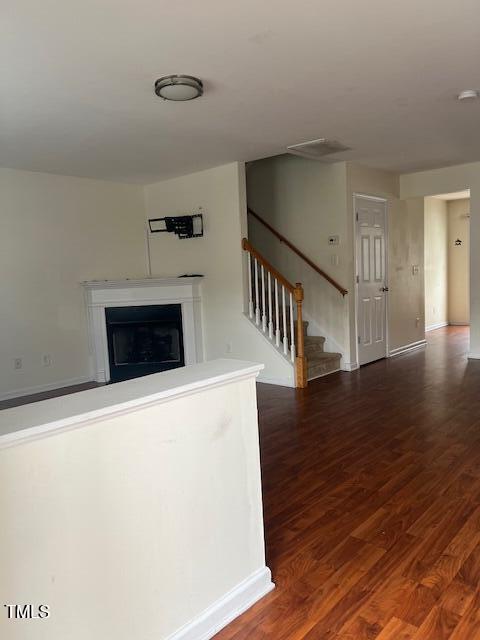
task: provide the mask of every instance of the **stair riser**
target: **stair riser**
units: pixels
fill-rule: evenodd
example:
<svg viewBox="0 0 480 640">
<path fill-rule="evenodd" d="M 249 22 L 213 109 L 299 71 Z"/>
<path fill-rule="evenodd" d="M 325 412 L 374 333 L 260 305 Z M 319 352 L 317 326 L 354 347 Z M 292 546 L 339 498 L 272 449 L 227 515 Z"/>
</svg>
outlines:
<svg viewBox="0 0 480 640">
<path fill-rule="evenodd" d="M 315 356 L 315 354 L 325 353 L 324 352 L 324 346 L 321 342 L 317 344 L 305 344 L 304 348 L 304 352 L 307 358 L 310 357 Z"/>
<path fill-rule="evenodd" d="M 336 359 L 333 359 L 324 363 L 316 364 L 312 366 L 307 366 L 307 375 L 308 379 L 310 379 L 338 371 L 340 368 L 340 358 Z"/>
</svg>

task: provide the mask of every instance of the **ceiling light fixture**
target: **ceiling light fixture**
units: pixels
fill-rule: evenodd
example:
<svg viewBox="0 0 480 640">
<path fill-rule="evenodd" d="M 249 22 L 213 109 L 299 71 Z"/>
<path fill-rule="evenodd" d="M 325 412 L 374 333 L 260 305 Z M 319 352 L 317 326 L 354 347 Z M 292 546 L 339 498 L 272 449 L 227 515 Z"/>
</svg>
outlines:
<svg viewBox="0 0 480 640">
<path fill-rule="evenodd" d="M 480 92 L 477 90 L 471 89 L 467 89 L 462 91 L 458 94 L 457 98 L 459 101 L 472 99 L 476 99 L 480 97 Z"/>
<path fill-rule="evenodd" d="M 165 100 L 178 101 L 188 101 L 200 97 L 203 93 L 203 84 L 201 80 L 195 77 L 187 75 L 170 75 L 159 78 L 155 83 L 155 94 Z"/>
</svg>

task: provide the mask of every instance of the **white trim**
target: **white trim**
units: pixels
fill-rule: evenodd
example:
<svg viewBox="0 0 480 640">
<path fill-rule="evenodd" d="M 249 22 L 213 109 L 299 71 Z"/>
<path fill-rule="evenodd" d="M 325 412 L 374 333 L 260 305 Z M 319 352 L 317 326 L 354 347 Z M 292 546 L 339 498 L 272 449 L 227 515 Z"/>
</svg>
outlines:
<svg viewBox="0 0 480 640">
<path fill-rule="evenodd" d="M 221 387 L 240 380 L 255 379 L 264 365 L 245 361 L 222 359 L 216 360 L 133 379 L 111 385 L 101 386 L 62 397 L 61 402 L 56 398 L 33 404 L 29 404 L 0 411 L 0 449 L 36 440 L 98 422 L 111 417 L 128 414 L 141 409 L 171 401 L 173 399 L 190 396 L 206 389 Z"/>
<path fill-rule="evenodd" d="M 33 395 L 40 393 L 77 385 L 89 382 L 93 382 L 92 376 L 82 376 L 80 377 L 71 378 L 59 381 L 27 387 L 5 392 L 0 392 L 0 401 L 21 397 Z"/>
<path fill-rule="evenodd" d="M 468 352 L 467 354 L 467 358 L 470 359 L 480 359 L 480 352 Z"/>
<path fill-rule="evenodd" d="M 89 342 L 92 358 L 92 378 L 98 382 L 108 382 L 110 378 L 110 371 L 105 310 L 108 307 L 141 306 L 175 304 L 181 304 L 185 366 L 201 362 L 204 358 L 201 303 L 200 292 L 202 277 L 194 278 L 190 277 L 168 278 L 150 278 L 130 280 L 83 282 L 87 312 L 89 335 Z"/>
<path fill-rule="evenodd" d="M 310 382 L 318 379 L 332 374 L 338 372 L 343 371 L 341 370 L 343 369 L 339 368 L 337 369 L 319 374 L 312 377 L 307 378 L 307 382 Z"/>
<path fill-rule="evenodd" d="M 448 325 L 453 326 L 470 326 L 470 322 L 466 321 L 462 322 L 448 322 Z"/>
<path fill-rule="evenodd" d="M 190 622 L 166 638 L 166 640 L 208 640 L 276 587 L 271 579 L 271 573 L 268 567 L 262 567 L 220 598 Z"/>
<path fill-rule="evenodd" d="M 444 327 L 449 325 L 449 322 L 443 321 L 445 322 L 440 322 L 429 325 L 425 327 L 425 332 L 427 332 L 440 328 Z"/>
<path fill-rule="evenodd" d="M 289 380 L 285 378 L 279 378 L 266 376 L 259 374 L 257 381 L 260 383 L 276 385 L 291 388 L 295 388 L 295 383 L 293 380 Z"/>
<path fill-rule="evenodd" d="M 427 343 L 425 339 L 415 342 L 393 349 L 389 352 L 388 357 L 393 357 L 397 355 L 421 348 L 426 347 Z"/>
<path fill-rule="evenodd" d="M 388 202 L 387 198 L 368 194 L 365 193 L 353 192 L 354 199 L 356 197 L 365 199 L 372 200 L 379 202 L 387 203 Z"/>
<path fill-rule="evenodd" d="M 359 365 L 358 362 L 352 362 L 348 363 L 343 363 L 341 369 L 341 370 L 349 372 L 359 369 Z"/>
</svg>

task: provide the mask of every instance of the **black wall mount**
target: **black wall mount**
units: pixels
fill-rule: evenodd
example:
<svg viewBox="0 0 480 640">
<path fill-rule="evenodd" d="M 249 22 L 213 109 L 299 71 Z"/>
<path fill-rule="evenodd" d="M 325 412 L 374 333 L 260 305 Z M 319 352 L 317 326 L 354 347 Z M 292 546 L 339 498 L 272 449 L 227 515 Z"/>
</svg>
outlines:
<svg viewBox="0 0 480 640">
<path fill-rule="evenodd" d="M 148 220 L 150 233 L 158 233 L 162 232 L 175 233 L 179 239 L 185 239 L 199 237 L 203 237 L 203 214 L 191 214 L 193 215 L 173 216 L 169 216 L 161 218 L 153 218 Z"/>
</svg>

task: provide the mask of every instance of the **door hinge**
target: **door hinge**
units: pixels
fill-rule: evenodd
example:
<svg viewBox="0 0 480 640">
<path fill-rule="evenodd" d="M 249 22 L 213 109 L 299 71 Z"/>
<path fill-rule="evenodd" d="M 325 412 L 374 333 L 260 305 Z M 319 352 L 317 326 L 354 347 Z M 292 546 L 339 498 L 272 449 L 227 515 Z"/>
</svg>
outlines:
<svg viewBox="0 0 480 640">
<path fill-rule="evenodd" d="M 359 215 L 357 211 L 356 213 L 356 219 L 357 223 L 359 219 Z"/>
<path fill-rule="evenodd" d="M 359 275 L 356 275 L 356 282 L 358 285 L 359 281 Z"/>
<path fill-rule="evenodd" d="M 358 344 L 362 343 L 361 342 L 361 338 L 362 337 L 358 336 Z"/>
</svg>

